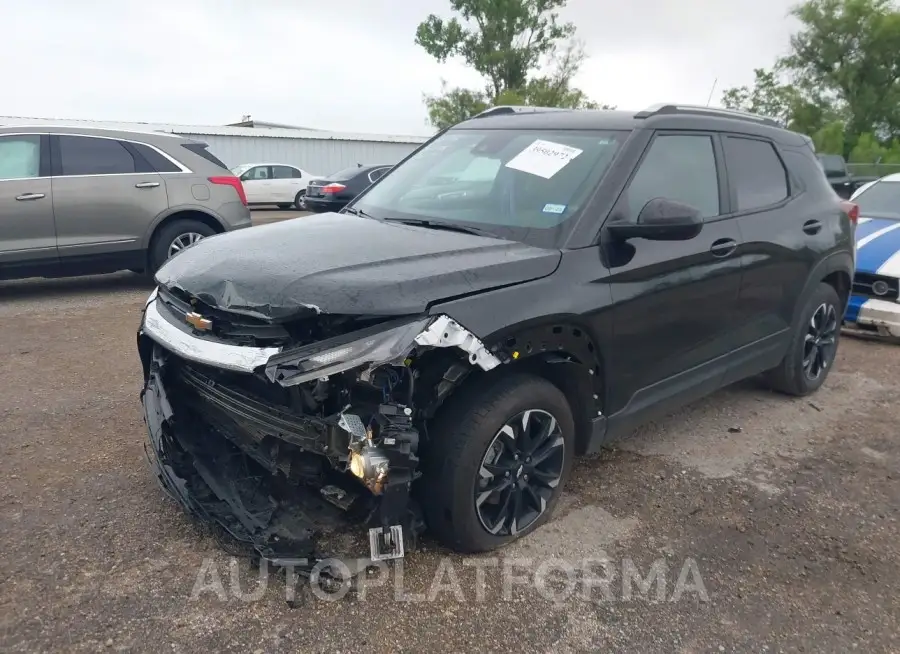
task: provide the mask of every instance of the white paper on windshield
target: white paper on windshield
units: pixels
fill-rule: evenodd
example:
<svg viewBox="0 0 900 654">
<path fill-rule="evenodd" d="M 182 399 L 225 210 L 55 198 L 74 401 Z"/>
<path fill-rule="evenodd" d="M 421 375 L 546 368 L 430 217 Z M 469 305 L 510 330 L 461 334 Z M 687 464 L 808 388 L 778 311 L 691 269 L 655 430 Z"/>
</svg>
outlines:
<svg viewBox="0 0 900 654">
<path fill-rule="evenodd" d="M 546 179 L 550 179 L 573 159 L 582 153 L 580 149 L 549 141 L 537 139 L 507 163 L 506 167 L 542 177 Z"/>
</svg>

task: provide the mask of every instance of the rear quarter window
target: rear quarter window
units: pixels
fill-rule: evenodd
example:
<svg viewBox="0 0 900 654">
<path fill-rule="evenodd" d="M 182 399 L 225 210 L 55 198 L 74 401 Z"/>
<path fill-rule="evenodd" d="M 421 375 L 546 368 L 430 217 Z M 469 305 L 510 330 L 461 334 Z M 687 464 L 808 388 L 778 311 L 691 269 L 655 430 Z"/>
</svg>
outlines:
<svg viewBox="0 0 900 654">
<path fill-rule="evenodd" d="M 182 143 L 182 147 L 195 154 L 203 158 L 217 166 L 225 170 L 228 170 L 228 166 L 209 151 L 207 144 L 197 142 L 195 143 Z"/>
<path fill-rule="evenodd" d="M 153 171 L 160 173 L 170 173 L 181 172 L 181 168 L 155 149 L 143 143 L 128 143 L 126 147 L 130 146 L 134 148 L 140 157 L 144 159 Z"/>
</svg>

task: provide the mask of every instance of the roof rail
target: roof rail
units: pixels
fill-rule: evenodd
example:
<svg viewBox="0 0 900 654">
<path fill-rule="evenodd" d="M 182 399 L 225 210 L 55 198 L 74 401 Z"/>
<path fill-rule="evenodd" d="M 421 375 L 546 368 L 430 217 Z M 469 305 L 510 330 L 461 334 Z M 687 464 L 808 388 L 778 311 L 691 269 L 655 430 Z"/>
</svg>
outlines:
<svg viewBox="0 0 900 654">
<path fill-rule="evenodd" d="M 746 112 L 728 109 L 695 105 L 682 105 L 662 103 L 654 105 L 634 115 L 638 120 L 658 115 L 693 115 L 716 116 L 731 118 L 748 121 L 775 127 L 783 127 L 779 122 L 770 117 Z"/>
<path fill-rule="evenodd" d="M 520 113 L 537 113 L 559 111 L 567 111 L 568 109 L 556 107 L 547 107 L 508 105 L 489 107 L 472 118 L 480 118 L 497 115 Z"/>
</svg>

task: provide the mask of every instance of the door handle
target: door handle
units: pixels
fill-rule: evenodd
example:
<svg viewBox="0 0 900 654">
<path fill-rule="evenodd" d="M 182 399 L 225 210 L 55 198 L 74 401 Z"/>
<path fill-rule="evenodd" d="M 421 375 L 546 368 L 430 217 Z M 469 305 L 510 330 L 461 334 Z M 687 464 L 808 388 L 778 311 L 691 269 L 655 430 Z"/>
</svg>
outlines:
<svg viewBox="0 0 900 654">
<path fill-rule="evenodd" d="M 737 242 L 733 239 L 724 238 L 716 240 L 710 247 L 710 252 L 716 257 L 726 257 L 733 253 L 737 247 Z"/>
<path fill-rule="evenodd" d="M 140 189 L 145 188 L 154 188 L 160 186 L 160 182 L 143 182 L 136 184 L 135 187 Z"/>
<path fill-rule="evenodd" d="M 25 193 L 27 194 L 20 195 L 16 197 L 16 201 L 25 201 L 41 199 L 45 197 L 45 194 L 41 193 Z"/>
<path fill-rule="evenodd" d="M 818 233 L 822 229 L 822 224 L 819 220 L 813 219 L 808 221 L 803 224 L 803 231 L 807 234 L 813 235 Z"/>
</svg>

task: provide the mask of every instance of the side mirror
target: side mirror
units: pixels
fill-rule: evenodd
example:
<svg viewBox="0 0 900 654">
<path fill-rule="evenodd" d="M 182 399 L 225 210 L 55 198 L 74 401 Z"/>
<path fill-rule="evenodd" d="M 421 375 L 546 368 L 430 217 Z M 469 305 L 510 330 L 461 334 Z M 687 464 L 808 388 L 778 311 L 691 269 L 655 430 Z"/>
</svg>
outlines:
<svg viewBox="0 0 900 654">
<path fill-rule="evenodd" d="M 241 181 L 248 181 L 250 178 L 249 173 L 244 173 L 240 178 Z"/>
<path fill-rule="evenodd" d="M 664 198 L 656 198 L 649 201 L 642 209 L 638 216 L 636 223 L 612 223 L 607 226 L 611 234 L 620 240 L 627 240 L 635 238 L 660 241 L 690 240 L 699 234 L 703 226 L 703 217 L 700 211 L 691 205 Z"/>
</svg>

